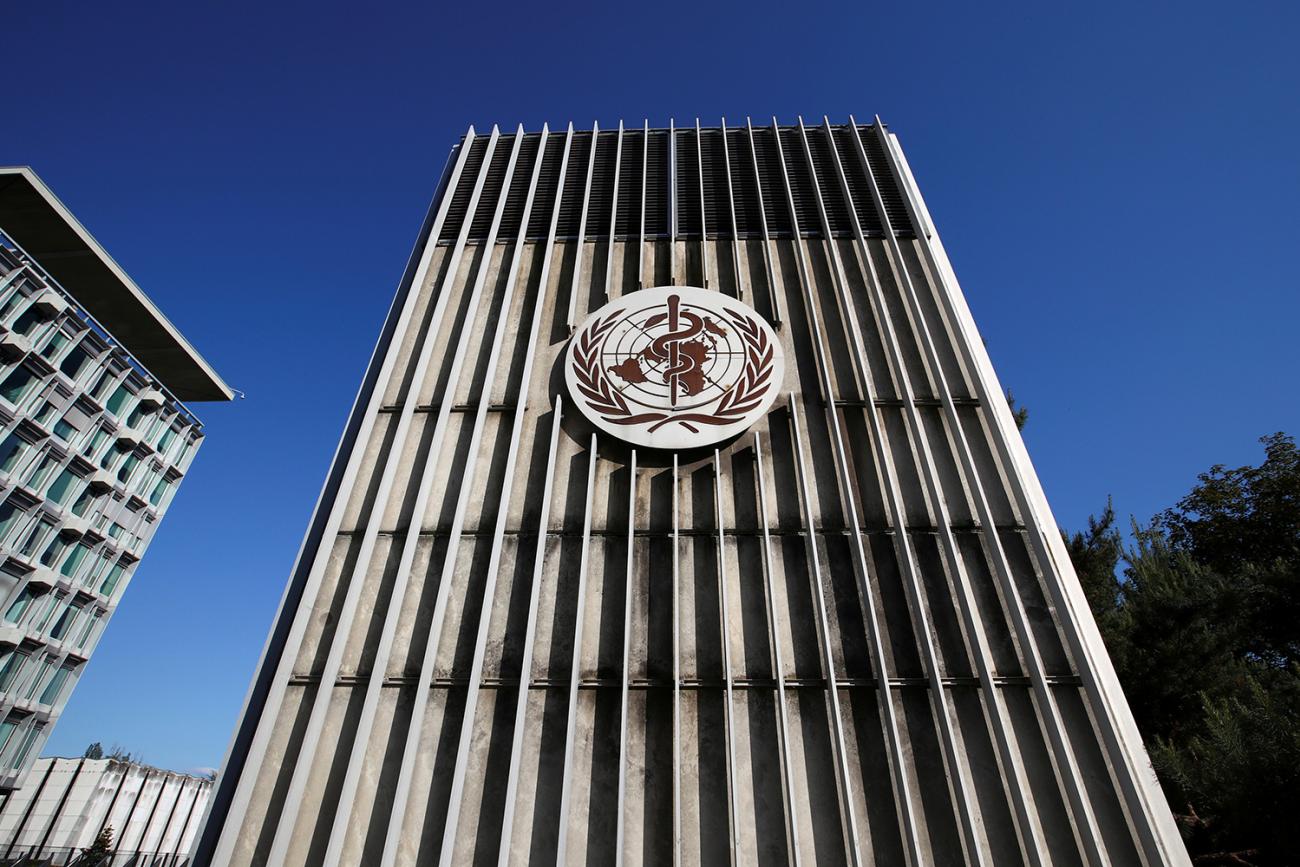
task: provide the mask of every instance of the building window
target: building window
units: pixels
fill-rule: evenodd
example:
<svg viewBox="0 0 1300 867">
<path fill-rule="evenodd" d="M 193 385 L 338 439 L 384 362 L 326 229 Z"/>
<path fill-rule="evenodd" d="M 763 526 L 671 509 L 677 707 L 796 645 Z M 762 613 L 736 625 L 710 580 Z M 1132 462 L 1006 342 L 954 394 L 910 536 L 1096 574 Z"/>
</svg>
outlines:
<svg viewBox="0 0 1300 867">
<path fill-rule="evenodd" d="M 13 528 L 25 514 L 10 498 L 0 505 L 0 545 L 6 539 Z"/>
<path fill-rule="evenodd" d="M 138 428 L 141 422 L 149 413 L 149 409 L 142 404 L 138 404 L 132 411 L 129 416 L 127 422 L 127 426 L 133 428 Z"/>
<path fill-rule="evenodd" d="M 63 609 L 50 631 L 51 638 L 56 639 L 61 639 L 69 630 L 82 610 L 82 606 L 74 602 Z"/>
<path fill-rule="evenodd" d="M 15 321 L 11 330 L 23 335 L 29 335 L 35 326 L 41 319 L 41 315 L 35 304 L 31 304 Z"/>
<path fill-rule="evenodd" d="M 47 451 L 29 475 L 26 481 L 27 485 L 33 489 L 39 489 L 46 479 L 60 462 L 60 458 L 52 453 Z"/>
<path fill-rule="evenodd" d="M 157 444 L 157 449 L 160 454 L 165 456 L 169 447 L 174 440 L 177 434 L 177 430 L 173 427 L 168 427 L 163 433 Z"/>
<path fill-rule="evenodd" d="M 118 481 L 125 485 L 140 462 L 139 456 L 132 452 L 127 457 L 118 471 L 117 476 Z"/>
<path fill-rule="evenodd" d="M 54 612 L 58 609 L 62 607 L 66 596 L 62 594 L 52 594 L 44 599 L 41 604 L 39 616 L 33 619 L 33 629 L 37 632 L 43 631 L 50 622 Z"/>
<path fill-rule="evenodd" d="M 120 416 L 122 410 L 131 394 L 125 383 L 121 383 L 108 399 L 105 405 L 107 410 L 115 416 Z"/>
<path fill-rule="evenodd" d="M 41 565 L 51 567 L 68 547 L 68 543 L 65 539 L 62 534 L 56 534 L 40 558 Z"/>
<path fill-rule="evenodd" d="M 91 459 L 103 445 L 108 438 L 108 433 L 104 427 L 98 426 L 93 432 L 82 449 L 82 454 Z"/>
<path fill-rule="evenodd" d="M 71 671 L 70 667 L 60 667 L 44 689 L 38 701 L 43 704 L 51 705 L 55 703 Z"/>
<path fill-rule="evenodd" d="M 34 372 L 25 366 L 19 364 L 0 384 L 0 396 L 15 406 L 19 405 L 29 389 L 38 379 Z"/>
<path fill-rule="evenodd" d="M 54 524 L 43 518 L 36 521 L 32 526 L 19 549 L 20 556 L 30 557 L 44 541 L 48 533 L 52 531 Z"/>
<path fill-rule="evenodd" d="M 159 506 L 162 501 L 167 494 L 171 484 L 164 478 L 160 478 L 157 482 L 149 496 L 149 502 L 156 507 Z"/>
<path fill-rule="evenodd" d="M 19 462 L 22 455 L 29 444 L 16 434 L 11 432 L 0 444 L 0 470 L 7 473 L 12 471 Z"/>
<path fill-rule="evenodd" d="M 46 359 L 51 359 L 65 346 L 70 342 L 69 336 L 60 330 L 54 332 L 50 337 L 44 346 L 40 349 L 39 354 Z"/>
<path fill-rule="evenodd" d="M 17 728 L 17 723 L 11 720 L 5 720 L 0 726 L 0 754 L 2 754 L 8 746 Z"/>
<path fill-rule="evenodd" d="M 17 623 L 21 618 L 37 595 L 29 586 L 24 586 L 17 599 L 14 601 L 6 612 L 4 617 L 5 621 L 12 623 Z"/>
<path fill-rule="evenodd" d="M 78 517 L 85 517 L 87 513 L 98 498 L 88 486 L 82 492 L 72 507 L 72 514 Z"/>
<path fill-rule="evenodd" d="M 37 723 L 30 727 L 26 732 L 21 743 L 13 758 L 9 763 L 10 767 L 20 768 L 24 765 L 33 745 L 37 740 L 45 725 Z"/>
<path fill-rule="evenodd" d="M 89 546 L 83 542 L 78 542 L 71 552 L 70 552 L 60 568 L 60 572 L 65 576 L 71 578 L 75 576 L 78 570 L 91 550 Z"/>
<path fill-rule="evenodd" d="M 74 646 L 79 649 L 84 649 L 87 643 L 92 631 L 99 622 L 103 616 L 103 610 L 99 609 L 94 612 L 92 616 L 87 617 L 83 626 L 79 634 L 74 642 Z"/>
<path fill-rule="evenodd" d="M 92 359 L 91 355 L 85 348 L 84 340 L 70 351 L 60 364 L 59 368 L 62 373 L 75 383 L 86 369 Z"/>
<path fill-rule="evenodd" d="M 100 587 L 99 592 L 111 599 L 125 570 L 124 566 L 119 562 L 112 566 Z"/>
<path fill-rule="evenodd" d="M 27 654 L 12 650 L 0 657 L 0 692 L 8 691 L 15 682 L 19 673 L 22 669 L 24 664 L 29 658 Z"/>
<path fill-rule="evenodd" d="M 59 505 L 63 505 L 72 491 L 74 483 L 80 479 L 70 468 L 65 467 L 51 484 L 47 492 L 48 498 Z"/>
<path fill-rule="evenodd" d="M 70 442 L 78 431 L 78 428 L 68 421 L 68 416 L 66 415 L 55 422 L 53 429 L 54 435 L 65 442 Z"/>
</svg>

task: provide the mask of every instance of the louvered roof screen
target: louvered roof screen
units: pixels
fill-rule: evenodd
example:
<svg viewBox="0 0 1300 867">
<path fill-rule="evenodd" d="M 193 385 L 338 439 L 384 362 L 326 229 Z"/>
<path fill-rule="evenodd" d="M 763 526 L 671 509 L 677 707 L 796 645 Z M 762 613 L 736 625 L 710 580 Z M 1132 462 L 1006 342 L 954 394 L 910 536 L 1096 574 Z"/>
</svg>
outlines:
<svg viewBox="0 0 1300 867">
<path fill-rule="evenodd" d="M 546 236 L 555 195 L 561 195 L 556 238 L 609 238 L 611 223 L 618 238 L 700 238 L 741 237 L 790 237 L 795 233 L 809 237 L 852 237 L 854 208 L 865 237 L 880 237 L 883 231 L 874 206 L 868 171 L 874 176 L 897 237 L 915 236 L 903 199 L 875 136 L 863 136 L 860 150 L 847 125 L 775 127 L 755 127 L 691 127 L 585 131 L 550 136 L 537 181 L 537 200 L 526 230 L 521 224 L 523 204 L 531 178 L 527 173 L 516 173 L 507 191 L 502 185 L 514 136 L 503 136 L 492 157 L 466 241 L 485 241 L 499 196 L 507 196 L 496 241 L 501 242 Z M 439 237 L 443 244 L 460 237 L 487 146 L 483 136 L 474 141 Z M 523 133 L 522 164 L 531 165 L 542 135 Z M 822 223 L 818 201 L 819 193 L 829 226 Z"/>
</svg>

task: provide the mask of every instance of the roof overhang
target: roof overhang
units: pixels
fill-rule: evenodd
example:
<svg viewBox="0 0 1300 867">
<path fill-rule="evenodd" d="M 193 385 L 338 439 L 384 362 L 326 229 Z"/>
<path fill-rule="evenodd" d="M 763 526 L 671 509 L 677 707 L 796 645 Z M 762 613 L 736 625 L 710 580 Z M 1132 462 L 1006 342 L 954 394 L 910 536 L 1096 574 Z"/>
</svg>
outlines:
<svg viewBox="0 0 1300 867">
<path fill-rule="evenodd" d="M 132 354 L 181 401 L 231 400 L 233 392 L 217 373 L 29 167 L 0 167 L 0 227 L 18 243 Z"/>
</svg>

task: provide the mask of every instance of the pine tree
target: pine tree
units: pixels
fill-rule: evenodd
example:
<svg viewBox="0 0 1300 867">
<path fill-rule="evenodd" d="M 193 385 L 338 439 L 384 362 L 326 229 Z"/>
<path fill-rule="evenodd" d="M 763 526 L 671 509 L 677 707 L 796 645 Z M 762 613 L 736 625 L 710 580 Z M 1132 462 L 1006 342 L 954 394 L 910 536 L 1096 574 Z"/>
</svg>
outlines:
<svg viewBox="0 0 1300 867">
<path fill-rule="evenodd" d="M 90 847 L 84 849 L 82 861 L 89 867 L 96 867 L 113 853 L 113 830 L 111 826 L 106 826 L 100 832 Z"/>
</svg>

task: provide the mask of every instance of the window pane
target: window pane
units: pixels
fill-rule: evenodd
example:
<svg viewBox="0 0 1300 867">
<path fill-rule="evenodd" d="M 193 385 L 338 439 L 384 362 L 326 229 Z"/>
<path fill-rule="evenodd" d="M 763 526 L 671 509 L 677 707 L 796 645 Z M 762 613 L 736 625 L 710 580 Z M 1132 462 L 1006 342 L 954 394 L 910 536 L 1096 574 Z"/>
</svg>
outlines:
<svg viewBox="0 0 1300 867">
<path fill-rule="evenodd" d="M 30 305 L 15 321 L 12 330 L 23 335 L 28 335 L 40 319 L 40 317 L 35 305 Z"/>
<path fill-rule="evenodd" d="M 67 679 L 70 672 L 69 668 L 60 668 L 42 693 L 39 701 L 44 704 L 51 704 L 56 701 L 64 683 Z"/>
<path fill-rule="evenodd" d="M 36 378 L 33 372 L 24 366 L 18 366 L 0 384 L 0 396 L 16 405 L 20 402 L 27 389 Z"/>
<path fill-rule="evenodd" d="M 111 597 L 124 571 L 123 565 L 119 563 L 115 563 L 109 572 L 100 588 L 100 592 L 106 596 Z"/>
<path fill-rule="evenodd" d="M 19 596 L 10 607 L 5 616 L 5 620 L 12 623 L 17 623 L 30 604 L 34 596 L 30 588 L 25 587 Z"/>
<path fill-rule="evenodd" d="M 0 471 L 9 472 L 16 466 L 26 446 L 26 442 L 15 434 L 9 434 L 0 445 Z"/>
<path fill-rule="evenodd" d="M 63 563 L 60 570 L 62 574 L 68 577 L 73 577 L 91 549 L 85 543 L 79 542 Z"/>
<path fill-rule="evenodd" d="M 85 351 L 84 344 L 78 346 L 71 350 L 61 363 L 59 368 L 62 373 L 75 382 L 84 370 L 90 360 L 90 355 Z"/>
<path fill-rule="evenodd" d="M 122 408 L 130 395 L 130 392 L 124 383 L 119 385 L 109 398 L 106 404 L 106 409 L 115 415 L 119 415 Z"/>
<path fill-rule="evenodd" d="M 55 479 L 48 490 L 47 495 L 51 500 L 60 505 L 64 503 L 68 496 L 74 483 L 79 477 L 68 468 L 64 468 Z"/>
</svg>

